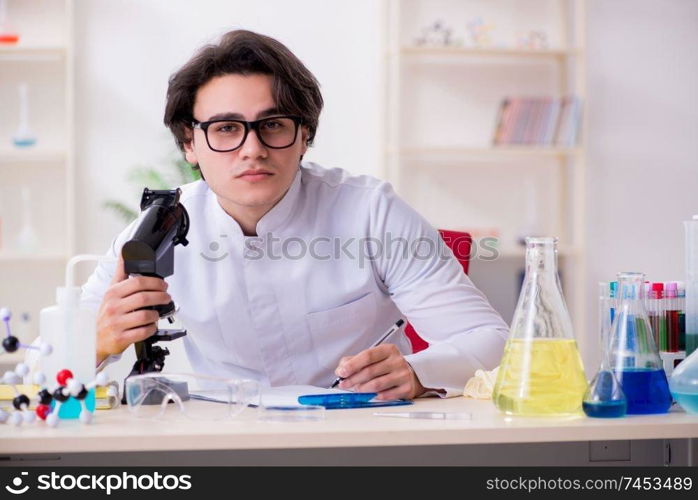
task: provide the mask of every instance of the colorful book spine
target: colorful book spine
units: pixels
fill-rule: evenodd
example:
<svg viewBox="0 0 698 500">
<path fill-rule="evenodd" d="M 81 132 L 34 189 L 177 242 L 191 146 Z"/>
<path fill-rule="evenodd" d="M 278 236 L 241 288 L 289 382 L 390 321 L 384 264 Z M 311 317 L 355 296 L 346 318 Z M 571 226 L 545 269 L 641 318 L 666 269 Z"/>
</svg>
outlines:
<svg viewBox="0 0 698 500">
<path fill-rule="evenodd" d="M 493 139 L 493 144 L 498 145 L 503 144 L 503 137 L 508 120 L 508 116 L 511 112 L 511 100 L 507 98 L 502 100 L 500 105 L 495 123 L 495 131 Z"/>
<path fill-rule="evenodd" d="M 542 97 L 506 97 L 501 101 L 497 114 L 492 142 L 495 145 L 513 145 L 573 147 L 577 144 L 581 120 L 582 107 L 581 100 L 575 96 L 567 96 L 562 98 Z"/>
</svg>

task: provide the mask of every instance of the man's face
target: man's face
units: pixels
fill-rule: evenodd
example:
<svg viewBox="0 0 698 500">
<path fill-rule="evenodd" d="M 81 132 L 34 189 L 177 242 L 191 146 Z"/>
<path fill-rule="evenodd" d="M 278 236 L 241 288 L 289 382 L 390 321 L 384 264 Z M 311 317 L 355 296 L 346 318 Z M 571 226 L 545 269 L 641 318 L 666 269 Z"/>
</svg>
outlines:
<svg viewBox="0 0 698 500">
<path fill-rule="evenodd" d="M 286 149 L 271 149 L 261 143 L 256 133 L 251 129 L 242 147 L 230 152 L 216 152 L 209 148 L 203 130 L 194 128 L 192 141 L 185 145 L 186 160 L 192 163 L 198 163 L 209 186 L 217 196 L 220 204 L 231 215 L 248 211 L 262 215 L 274 206 L 284 195 L 290 186 L 298 169 L 300 158 L 307 150 L 308 129 L 300 126 L 295 142 Z M 230 74 L 215 77 L 200 87 L 196 95 L 193 113 L 195 120 L 202 122 L 218 118 L 223 114 L 234 114 L 240 116 L 228 118 L 252 121 L 268 116 L 280 115 L 272 96 L 272 76 L 259 74 L 248 75 Z"/>
</svg>

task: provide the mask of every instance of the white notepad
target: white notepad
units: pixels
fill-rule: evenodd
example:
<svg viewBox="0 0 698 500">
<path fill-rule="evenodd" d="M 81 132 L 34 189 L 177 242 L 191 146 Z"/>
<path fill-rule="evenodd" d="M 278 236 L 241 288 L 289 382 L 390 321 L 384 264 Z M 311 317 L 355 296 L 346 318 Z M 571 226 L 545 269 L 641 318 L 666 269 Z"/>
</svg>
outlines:
<svg viewBox="0 0 698 500">
<path fill-rule="evenodd" d="M 330 394 L 345 393 L 352 392 L 340 389 L 331 389 L 309 385 L 291 385 L 289 386 L 267 387 L 260 388 L 260 406 L 295 406 L 299 405 L 298 398 L 303 395 L 316 394 Z M 190 394 L 190 398 L 206 401 L 228 403 L 216 397 L 214 393 L 207 393 L 207 391 L 196 391 Z"/>
<path fill-rule="evenodd" d="M 329 389 L 325 387 L 320 387 L 309 385 L 292 385 L 288 386 L 268 387 L 261 388 L 260 401 L 260 406 L 278 406 L 299 405 L 298 398 L 303 395 L 316 394 L 330 394 L 345 393 L 352 392 L 340 389 Z"/>
</svg>

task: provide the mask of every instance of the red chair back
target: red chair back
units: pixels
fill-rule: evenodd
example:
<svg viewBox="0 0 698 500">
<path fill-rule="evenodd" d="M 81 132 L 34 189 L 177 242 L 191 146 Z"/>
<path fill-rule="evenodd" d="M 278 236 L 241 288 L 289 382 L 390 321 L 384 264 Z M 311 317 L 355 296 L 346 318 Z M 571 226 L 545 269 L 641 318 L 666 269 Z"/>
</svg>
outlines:
<svg viewBox="0 0 698 500">
<path fill-rule="evenodd" d="M 461 265 L 465 274 L 469 273 L 468 272 L 472 239 L 469 233 L 449 230 L 439 230 L 441 237 L 449 248 L 450 248 Z M 422 339 L 410 324 L 408 323 L 405 329 L 406 334 L 412 345 L 413 352 L 416 353 L 428 347 L 428 343 Z"/>
</svg>

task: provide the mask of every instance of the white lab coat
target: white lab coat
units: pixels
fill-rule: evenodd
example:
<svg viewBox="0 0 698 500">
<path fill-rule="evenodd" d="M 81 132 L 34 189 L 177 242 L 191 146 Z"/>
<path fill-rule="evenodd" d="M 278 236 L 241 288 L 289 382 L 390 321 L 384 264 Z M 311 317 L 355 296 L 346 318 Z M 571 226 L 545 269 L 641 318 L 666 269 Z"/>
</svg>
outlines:
<svg viewBox="0 0 698 500">
<path fill-rule="evenodd" d="M 464 385 L 477 369 L 489 370 L 498 365 L 508 332 L 507 326 L 465 274 L 434 228 L 394 193 L 390 184 L 368 176 L 352 176 L 342 169 L 328 169 L 304 161 L 286 195 L 257 223 L 257 237 L 245 237 L 236 221 L 224 212 L 204 180 L 183 186 L 181 200 L 190 215 L 189 246 L 176 246 L 174 275 L 167 277 L 168 291 L 179 308 L 178 318 L 189 332 L 183 340 L 189 361 L 195 372 L 234 377 L 252 377 L 271 386 L 305 384 L 328 386 L 335 379 L 334 371 L 341 357 L 355 354 L 371 346 L 399 317 L 407 319 L 431 347 L 413 355 L 403 328 L 385 342 L 397 344 L 425 387 L 444 389 L 449 396 L 462 394 Z M 115 264 L 113 260 L 100 263 L 83 288 L 82 300 L 97 310 L 112 278 Z M 133 223 L 114 240 L 106 255 L 113 257 L 133 231 Z"/>
</svg>

